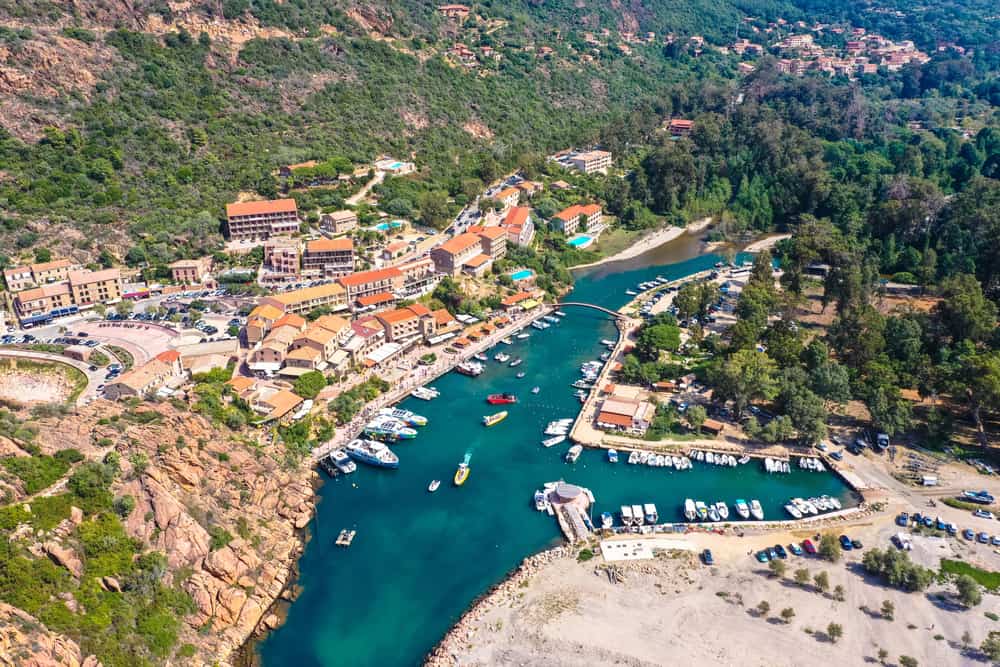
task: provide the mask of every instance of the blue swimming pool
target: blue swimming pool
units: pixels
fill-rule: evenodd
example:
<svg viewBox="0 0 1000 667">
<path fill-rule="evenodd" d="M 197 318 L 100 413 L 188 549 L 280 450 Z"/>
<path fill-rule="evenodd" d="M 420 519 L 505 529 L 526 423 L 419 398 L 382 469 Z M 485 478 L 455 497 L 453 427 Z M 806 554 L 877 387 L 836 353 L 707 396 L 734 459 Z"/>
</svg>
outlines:
<svg viewBox="0 0 1000 667">
<path fill-rule="evenodd" d="M 382 222 L 375 225 L 374 228 L 379 231 L 383 232 L 401 228 L 404 226 L 404 222 L 399 220 L 388 222 Z"/>
<path fill-rule="evenodd" d="M 591 237 L 586 235 L 579 235 L 567 241 L 568 245 L 572 246 L 576 248 L 581 249 L 585 248 L 591 244 L 595 240 Z"/>
<path fill-rule="evenodd" d="M 512 280 L 517 281 L 525 280 L 532 278 L 534 274 L 533 270 L 528 269 L 524 269 L 510 274 Z"/>
</svg>

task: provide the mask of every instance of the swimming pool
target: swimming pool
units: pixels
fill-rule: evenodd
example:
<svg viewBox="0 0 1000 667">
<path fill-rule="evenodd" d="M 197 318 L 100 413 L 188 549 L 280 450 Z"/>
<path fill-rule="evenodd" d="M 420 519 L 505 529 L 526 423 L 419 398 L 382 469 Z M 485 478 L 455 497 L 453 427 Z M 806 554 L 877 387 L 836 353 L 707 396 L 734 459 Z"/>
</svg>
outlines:
<svg viewBox="0 0 1000 667">
<path fill-rule="evenodd" d="M 567 241 L 567 244 L 575 248 L 582 249 L 588 247 L 594 240 L 594 238 L 586 235 L 581 234 Z"/>
<path fill-rule="evenodd" d="M 384 232 L 389 231 L 393 229 L 399 229 L 404 226 L 404 222 L 399 220 L 389 222 L 382 222 L 375 225 L 374 228 L 375 230 Z"/>
<path fill-rule="evenodd" d="M 515 281 L 519 281 L 528 279 L 532 278 L 534 274 L 533 270 L 528 269 L 524 269 L 510 274 L 511 279 Z"/>
</svg>

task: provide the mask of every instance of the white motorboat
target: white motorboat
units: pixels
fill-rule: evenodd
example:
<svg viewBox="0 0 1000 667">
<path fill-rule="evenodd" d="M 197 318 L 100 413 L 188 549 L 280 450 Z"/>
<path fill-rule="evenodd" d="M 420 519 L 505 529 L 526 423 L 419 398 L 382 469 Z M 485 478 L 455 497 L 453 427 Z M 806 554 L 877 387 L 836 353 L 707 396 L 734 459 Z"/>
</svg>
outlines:
<svg viewBox="0 0 1000 667">
<path fill-rule="evenodd" d="M 642 506 L 638 505 L 631 505 L 633 519 L 636 525 L 643 525 L 644 519 L 643 511 Z"/>
<path fill-rule="evenodd" d="M 627 505 L 622 505 L 620 508 L 620 512 L 622 520 L 623 525 L 628 526 L 632 525 L 634 520 L 633 518 L 631 506 Z"/>
<path fill-rule="evenodd" d="M 797 519 L 801 519 L 802 517 L 800 510 L 790 503 L 784 506 L 784 508 L 793 518 Z"/>
<path fill-rule="evenodd" d="M 537 511 L 546 511 L 546 507 L 548 503 L 546 495 L 542 490 L 536 490 L 534 494 L 534 501 L 535 507 Z"/>
<path fill-rule="evenodd" d="M 704 502 L 700 501 L 695 501 L 695 505 L 697 516 L 699 520 L 703 521 L 707 519 L 709 515 L 708 508 Z"/>
<path fill-rule="evenodd" d="M 436 491 L 439 487 L 441 483 L 440 480 L 432 480 L 428 487 L 428 491 L 432 493 Z"/>
<path fill-rule="evenodd" d="M 617 463 L 619 459 L 618 452 L 612 448 L 607 450 L 607 458 L 610 463 Z"/>
<path fill-rule="evenodd" d="M 536 386 L 532 388 L 531 393 L 534 394 L 538 394 L 540 391 L 540 387 Z"/>
<path fill-rule="evenodd" d="M 715 506 L 716 509 L 721 520 L 726 521 L 730 515 L 729 509 L 726 503 L 722 501 L 718 501 Z"/>
<path fill-rule="evenodd" d="M 708 516 L 711 521 L 716 522 L 720 521 L 720 516 L 715 505 L 708 505 Z"/>
<path fill-rule="evenodd" d="M 565 459 L 567 463 L 572 463 L 576 462 L 581 454 L 583 449 L 582 445 L 576 444 L 568 449 Z"/>
<path fill-rule="evenodd" d="M 764 520 L 764 513 L 761 506 L 760 501 L 752 498 L 750 505 L 750 512 L 752 517 L 757 520 Z"/>
<path fill-rule="evenodd" d="M 689 521 L 694 521 L 698 516 L 695 504 L 693 500 L 687 497 L 684 502 L 684 514 L 685 518 Z"/>
<path fill-rule="evenodd" d="M 567 439 L 565 435 L 557 435 L 543 440 L 541 444 L 546 448 L 554 446 L 563 442 Z"/>
<path fill-rule="evenodd" d="M 646 524 L 655 525 L 658 521 L 658 514 L 656 509 L 655 504 L 650 503 L 646 503 L 643 507 L 644 511 L 644 516 Z"/>
<path fill-rule="evenodd" d="M 750 518 L 750 511 L 749 507 L 747 503 L 744 499 L 737 499 L 735 503 L 736 512 L 741 518 L 745 520 Z"/>
<path fill-rule="evenodd" d="M 752 459 L 749 455 L 743 455 L 738 461 L 739 465 L 743 465 L 747 463 Z"/>
</svg>

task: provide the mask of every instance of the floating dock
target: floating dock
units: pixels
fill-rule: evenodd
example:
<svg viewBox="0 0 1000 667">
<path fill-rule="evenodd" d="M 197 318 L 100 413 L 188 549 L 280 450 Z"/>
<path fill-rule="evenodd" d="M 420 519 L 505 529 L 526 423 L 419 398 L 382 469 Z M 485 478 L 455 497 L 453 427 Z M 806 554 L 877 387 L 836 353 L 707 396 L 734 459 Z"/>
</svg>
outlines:
<svg viewBox="0 0 1000 667">
<path fill-rule="evenodd" d="M 335 542 L 337 546 L 346 547 L 350 547 L 356 535 L 356 530 L 351 530 L 343 529 L 340 533 Z"/>
</svg>

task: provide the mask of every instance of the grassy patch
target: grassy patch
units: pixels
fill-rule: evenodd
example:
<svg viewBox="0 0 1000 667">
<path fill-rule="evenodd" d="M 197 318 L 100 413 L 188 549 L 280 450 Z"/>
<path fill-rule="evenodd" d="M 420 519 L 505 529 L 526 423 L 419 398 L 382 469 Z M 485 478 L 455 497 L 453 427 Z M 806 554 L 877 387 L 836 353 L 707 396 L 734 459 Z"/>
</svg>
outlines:
<svg viewBox="0 0 1000 667">
<path fill-rule="evenodd" d="M 958 509 L 970 511 L 974 511 L 983 507 L 977 504 L 972 503 L 959 500 L 955 498 L 947 497 L 940 500 L 946 505 Z"/>
<path fill-rule="evenodd" d="M 109 351 L 116 357 L 123 367 L 124 371 L 130 369 L 134 366 L 134 357 L 126 350 L 118 346 L 110 345 L 105 345 L 105 348 Z"/>
<path fill-rule="evenodd" d="M 1000 572 L 995 572 L 981 569 L 964 562 L 948 559 L 942 559 L 940 565 L 942 573 L 958 575 L 969 575 L 985 588 L 990 591 L 994 592 L 1000 589 Z"/>
</svg>

